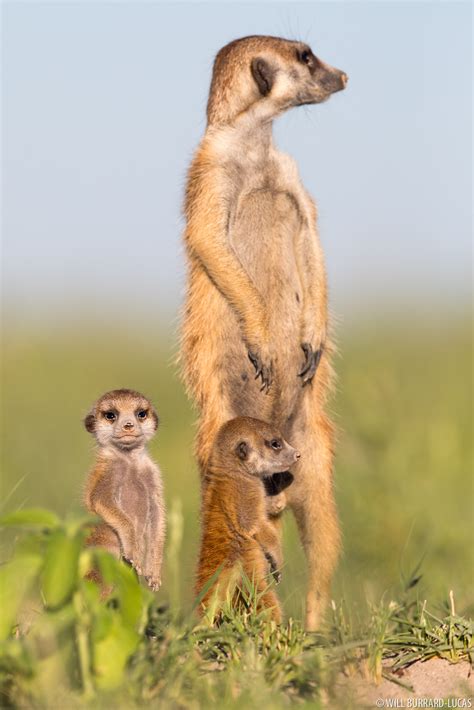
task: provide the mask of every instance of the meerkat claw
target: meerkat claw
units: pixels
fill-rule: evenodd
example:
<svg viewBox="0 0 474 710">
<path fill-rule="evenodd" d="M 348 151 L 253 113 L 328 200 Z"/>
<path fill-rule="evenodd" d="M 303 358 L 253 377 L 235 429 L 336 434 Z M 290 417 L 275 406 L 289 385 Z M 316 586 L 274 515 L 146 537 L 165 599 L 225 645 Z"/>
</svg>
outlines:
<svg viewBox="0 0 474 710">
<path fill-rule="evenodd" d="M 280 583 L 282 578 L 281 571 L 278 569 L 276 561 L 272 554 L 265 550 L 265 556 L 269 564 L 269 570 L 276 584 Z"/>
<path fill-rule="evenodd" d="M 269 372 L 267 371 L 266 371 L 262 373 L 262 384 L 260 388 L 260 392 L 265 392 L 265 394 L 268 394 L 270 389 L 271 383 L 271 377 Z"/>
<path fill-rule="evenodd" d="M 257 373 L 256 378 L 258 375 L 259 369 L 261 366 L 258 356 L 256 354 L 249 350 L 248 355 L 249 359 L 253 365 Z"/>
<path fill-rule="evenodd" d="M 313 352 L 311 344 L 307 343 L 302 343 L 301 348 L 305 356 L 305 361 L 298 373 L 298 377 L 302 377 L 307 373 L 311 366 L 311 361 Z"/>
<path fill-rule="evenodd" d="M 256 373 L 254 379 L 256 380 L 260 377 L 262 381 L 260 389 L 261 393 L 262 392 L 268 393 L 271 384 L 272 378 L 272 366 L 267 366 L 263 364 L 258 355 L 253 352 L 249 350 L 248 352 L 248 356 L 255 369 Z"/>
<path fill-rule="evenodd" d="M 161 579 L 156 579 L 151 576 L 147 576 L 145 579 L 150 589 L 155 592 L 159 590 L 161 586 Z"/>
<path fill-rule="evenodd" d="M 305 355 L 305 362 L 302 368 L 298 374 L 298 376 L 302 378 L 302 385 L 305 386 L 311 382 L 315 375 L 321 359 L 323 349 L 322 345 L 318 350 L 314 351 L 310 343 L 303 343 L 301 347 Z"/>
</svg>

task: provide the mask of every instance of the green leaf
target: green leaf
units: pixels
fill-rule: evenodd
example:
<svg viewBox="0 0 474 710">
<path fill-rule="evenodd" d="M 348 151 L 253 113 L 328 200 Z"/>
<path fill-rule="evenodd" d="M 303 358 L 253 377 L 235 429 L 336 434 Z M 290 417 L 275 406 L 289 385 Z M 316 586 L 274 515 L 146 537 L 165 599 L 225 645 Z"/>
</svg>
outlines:
<svg viewBox="0 0 474 710">
<path fill-rule="evenodd" d="M 100 522 L 101 519 L 97 516 L 92 516 L 89 514 L 77 515 L 66 518 L 65 525 L 68 535 L 72 537 L 76 535 L 81 530 L 85 539 L 90 533 L 93 526 Z"/>
<path fill-rule="evenodd" d="M 142 602 L 147 595 L 145 590 L 143 590 L 134 570 L 123 562 L 118 566 L 117 573 L 117 593 L 119 601 L 119 608 L 124 624 L 128 625 L 133 628 L 138 628 L 142 617 L 143 606 Z"/>
<path fill-rule="evenodd" d="M 97 687 L 101 689 L 111 689 L 120 686 L 124 680 L 124 672 L 127 661 L 137 648 L 140 638 L 139 634 L 128 626 L 123 625 L 117 616 L 115 622 L 106 636 L 93 642 L 93 666 Z"/>
<path fill-rule="evenodd" d="M 81 548 L 81 536 L 68 537 L 63 530 L 57 530 L 52 536 L 48 544 L 43 572 L 42 589 L 45 600 L 46 606 L 52 609 L 58 608 L 69 600 L 75 588 L 78 577 L 78 565 Z"/>
<path fill-rule="evenodd" d="M 116 559 L 105 551 L 97 549 L 94 554 L 102 576 L 105 583 L 113 586 L 112 598 L 116 599 L 118 604 L 118 612 L 125 624 L 135 629 L 139 628 L 143 616 L 144 608 L 153 597 L 150 592 L 142 587 L 134 570 L 125 563 Z"/>
<path fill-rule="evenodd" d="M 116 612 L 113 610 L 106 607 L 102 601 L 100 609 L 94 616 L 93 633 L 94 642 L 99 642 L 108 636 L 111 632 L 115 622 Z"/>
<path fill-rule="evenodd" d="M 105 585 L 113 587 L 116 583 L 118 572 L 118 570 L 123 563 L 119 560 L 118 560 L 109 552 L 101 548 L 92 548 L 93 552 L 94 565 L 98 566 L 100 573 Z"/>
<path fill-rule="evenodd" d="M 9 562 L 0 567 L 0 640 L 4 640 L 9 636 L 12 627 L 16 621 L 17 614 L 35 579 L 38 574 L 43 561 L 41 556 L 32 554 L 27 554 L 15 557 Z"/>
<path fill-rule="evenodd" d="M 55 528 L 60 525 L 60 520 L 57 515 L 52 512 L 45 509 L 37 508 L 32 508 L 12 512 L 0 518 L 0 526 L 19 527 L 30 527 Z"/>
</svg>

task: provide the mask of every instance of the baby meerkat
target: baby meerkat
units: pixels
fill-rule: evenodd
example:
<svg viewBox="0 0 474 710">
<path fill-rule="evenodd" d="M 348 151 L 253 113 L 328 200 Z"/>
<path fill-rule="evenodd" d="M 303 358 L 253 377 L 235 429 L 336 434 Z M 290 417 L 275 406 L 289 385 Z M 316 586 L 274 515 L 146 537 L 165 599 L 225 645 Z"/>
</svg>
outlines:
<svg viewBox="0 0 474 710">
<path fill-rule="evenodd" d="M 158 416 L 150 401 L 140 393 L 127 389 L 118 389 L 106 393 L 100 397 L 84 420 L 85 428 L 95 436 L 99 448 L 96 463 L 87 480 L 84 500 L 88 510 L 102 518 L 104 522 L 96 526 L 87 541 L 88 546 L 98 546 L 106 549 L 118 558 L 122 557 L 132 565 L 139 575 L 143 575 L 151 589 L 156 590 L 160 587 L 165 535 L 165 509 L 160 468 L 151 459 L 146 449 L 146 444 L 154 435 L 158 426 Z"/>
<path fill-rule="evenodd" d="M 200 594 L 211 578 L 220 570 L 219 577 L 203 597 L 201 606 L 205 607 L 217 589 L 221 600 L 236 581 L 235 574 L 239 562 L 245 575 L 255 583 L 262 608 L 271 610 L 272 618 L 278 622 L 282 619 L 278 599 L 273 589 L 269 588 L 268 578 L 269 564 L 272 573 L 281 566 L 280 540 L 274 526 L 269 522 L 266 509 L 264 480 L 273 474 L 286 472 L 299 458 L 300 454 L 284 440 L 279 430 L 262 421 L 247 417 L 238 417 L 227 422 L 219 429 L 213 445 L 205 475 L 202 506 L 202 537 L 195 593 Z"/>
</svg>

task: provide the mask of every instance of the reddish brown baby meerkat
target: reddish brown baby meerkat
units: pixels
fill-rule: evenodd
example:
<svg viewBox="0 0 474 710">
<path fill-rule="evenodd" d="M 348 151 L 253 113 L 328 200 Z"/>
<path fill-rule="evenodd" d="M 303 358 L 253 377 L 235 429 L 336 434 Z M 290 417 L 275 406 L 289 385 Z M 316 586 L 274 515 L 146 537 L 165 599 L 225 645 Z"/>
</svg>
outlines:
<svg viewBox="0 0 474 710">
<path fill-rule="evenodd" d="M 239 582 L 236 576 L 237 566 L 241 565 L 242 571 L 256 586 L 262 609 L 269 609 L 273 619 L 280 623 L 281 613 L 278 597 L 269 582 L 269 572 L 277 572 L 281 566 L 280 542 L 274 526 L 268 521 L 263 480 L 275 473 L 283 473 L 299 459 L 300 454 L 285 441 L 278 429 L 262 421 L 247 417 L 238 417 L 224 424 L 217 433 L 206 470 L 202 504 L 202 534 L 195 593 L 200 594 L 206 584 L 220 570 L 218 578 L 201 600 L 203 610 L 216 593 L 221 600 L 234 591 L 228 587 Z"/>
<path fill-rule="evenodd" d="M 98 448 L 96 463 L 87 480 L 84 498 L 86 509 L 102 518 L 103 522 L 96 526 L 87 541 L 88 546 L 98 546 L 106 549 L 118 558 L 122 557 L 134 567 L 138 574 L 144 576 L 151 589 L 156 590 L 160 587 L 165 537 L 165 508 L 161 472 L 146 450 L 146 444 L 154 435 L 158 426 L 158 416 L 149 399 L 134 390 L 118 389 L 106 393 L 100 397 L 84 420 L 85 428 L 96 437 Z"/>
<path fill-rule="evenodd" d="M 332 380 L 331 355 L 333 349 L 328 334 L 327 291 L 324 258 L 318 235 L 316 206 L 301 181 L 295 161 L 276 147 L 272 133 L 273 119 L 296 106 L 321 103 L 346 86 L 347 74 L 321 61 L 306 43 L 267 36 L 252 36 L 232 41 L 220 50 L 215 59 L 207 109 L 207 128 L 189 169 L 185 202 L 186 229 L 184 234 L 188 260 L 188 285 L 184 310 L 181 357 L 186 388 L 199 407 L 200 417 L 196 448 L 203 480 L 216 433 L 224 422 L 240 415 L 273 422 L 302 453 L 301 461 L 290 469 L 295 481 L 286 490 L 268 498 L 268 510 L 275 520 L 287 504 L 295 516 L 308 562 L 308 586 L 306 602 L 306 629 L 316 630 L 329 597 L 331 580 L 339 554 L 340 536 L 333 490 L 333 427 L 325 407 Z"/>
</svg>

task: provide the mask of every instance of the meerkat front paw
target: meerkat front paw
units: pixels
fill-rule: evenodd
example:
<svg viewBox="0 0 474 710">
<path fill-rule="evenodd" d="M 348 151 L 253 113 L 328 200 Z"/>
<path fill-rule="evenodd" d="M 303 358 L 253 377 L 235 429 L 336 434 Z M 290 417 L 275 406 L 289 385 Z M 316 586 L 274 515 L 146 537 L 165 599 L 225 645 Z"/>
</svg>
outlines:
<svg viewBox="0 0 474 710">
<path fill-rule="evenodd" d="M 143 576 L 149 588 L 153 591 L 157 591 L 161 586 L 161 562 L 157 562 L 156 560 L 151 559 L 147 561 L 146 565 L 144 565 Z"/>
<path fill-rule="evenodd" d="M 266 497 L 266 507 L 268 515 L 272 517 L 275 517 L 281 514 L 286 507 L 287 500 L 285 493 L 279 493 L 281 494 Z"/>
<path fill-rule="evenodd" d="M 155 592 L 159 590 L 161 586 L 161 577 L 147 576 L 146 575 L 145 579 L 150 589 Z"/>
<path fill-rule="evenodd" d="M 283 491 L 294 481 L 294 476 L 288 471 L 273 474 L 264 478 L 263 482 L 265 487 L 266 495 L 266 506 L 268 514 L 275 517 L 281 514 L 286 507 L 287 502 L 287 498 Z"/>
<path fill-rule="evenodd" d="M 302 367 L 298 373 L 298 377 L 300 377 L 302 381 L 302 387 L 310 383 L 315 375 L 321 359 L 323 351 L 323 344 L 317 349 L 315 351 L 310 343 L 302 343 L 301 348 L 305 356 L 305 361 Z"/>
<path fill-rule="evenodd" d="M 261 378 L 262 384 L 260 390 L 268 394 L 273 378 L 273 364 L 270 358 L 264 358 L 262 354 L 255 348 L 248 349 L 248 356 L 255 369 L 255 379 Z"/>
</svg>

